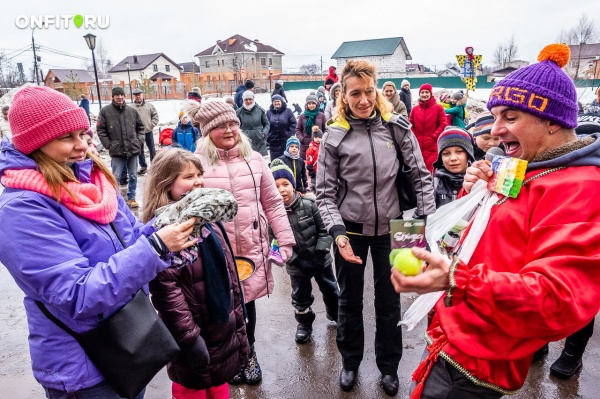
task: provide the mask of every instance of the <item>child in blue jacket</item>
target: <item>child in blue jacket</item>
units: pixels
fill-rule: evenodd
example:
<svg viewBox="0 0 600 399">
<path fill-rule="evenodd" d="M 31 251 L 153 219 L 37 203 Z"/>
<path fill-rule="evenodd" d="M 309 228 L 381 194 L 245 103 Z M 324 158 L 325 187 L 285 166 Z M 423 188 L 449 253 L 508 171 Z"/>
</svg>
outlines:
<svg viewBox="0 0 600 399">
<path fill-rule="evenodd" d="M 199 140 L 200 136 L 199 130 L 193 126 L 187 115 L 182 111 L 179 114 L 179 122 L 177 127 L 173 130 L 172 139 L 172 147 L 180 147 L 188 150 L 194 153 L 196 149 L 196 142 Z"/>
</svg>

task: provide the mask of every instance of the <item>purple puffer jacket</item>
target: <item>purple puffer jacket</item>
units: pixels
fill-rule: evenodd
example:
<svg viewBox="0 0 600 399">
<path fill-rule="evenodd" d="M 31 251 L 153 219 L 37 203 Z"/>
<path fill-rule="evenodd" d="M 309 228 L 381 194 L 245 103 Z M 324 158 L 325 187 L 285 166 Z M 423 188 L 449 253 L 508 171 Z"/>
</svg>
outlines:
<svg viewBox="0 0 600 399">
<path fill-rule="evenodd" d="M 128 248 L 124 249 L 109 225 L 102 225 L 77 215 L 52 198 L 27 190 L 6 188 L 0 198 L 0 261 L 8 270 L 25 295 L 24 304 L 28 320 L 30 352 L 34 377 L 43 386 L 70 392 L 93 386 L 103 381 L 103 377 L 74 339 L 46 317 L 34 303 L 38 300 L 45 304 L 49 311 L 76 332 L 88 331 L 95 326 L 100 315 L 106 316 L 114 314 L 141 288 L 169 265 L 156 255 L 145 237 L 155 231 L 151 225 L 142 225 L 131 212 L 119 194 L 118 211 L 114 222 Z M 34 161 L 16 150 L 5 139 L 0 157 L 0 176 L 8 169 L 36 169 Z"/>
</svg>

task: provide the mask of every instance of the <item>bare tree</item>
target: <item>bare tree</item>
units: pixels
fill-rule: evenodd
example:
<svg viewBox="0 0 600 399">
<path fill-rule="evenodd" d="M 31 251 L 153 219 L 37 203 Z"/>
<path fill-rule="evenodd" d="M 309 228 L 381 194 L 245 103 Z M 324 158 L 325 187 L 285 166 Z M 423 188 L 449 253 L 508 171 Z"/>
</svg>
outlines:
<svg viewBox="0 0 600 399">
<path fill-rule="evenodd" d="M 74 73 L 73 70 L 70 70 L 70 73 L 66 75 L 66 79 L 63 83 L 64 93 L 73 100 L 76 100 L 83 92 L 80 85 L 80 80 L 77 73 Z"/>
<path fill-rule="evenodd" d="M 518 46 L 515 39 L 513 34 L 508 41 L 504 43 L 498 44 L 494 52 L 493 57 L 493 61 L 497 68 L 504 68 L 509 66 L 517 58 L 518 54 Z"/>
<path fill-rule="evenodd" d="M 304 64 L 306 65 L 302 65 L 300 68 L 301 73 L 309 75 L 314 75 L 318 73 L 319 73 L 320 68 L 319 65 L 315 64 Z"/>
<path fill-rule="evenodd" d="M 98 37 L 95 50 L 96 64 L 99 79 L 106 79 L 110 77 L 108 71 L 114 66 L 102 41 Z M 94 67 L 91 61 L 88 61 L 83 63 L 84 68 L 89 72 L 93 73 Z"/>
<path fill-rule="evenodd" d="M 12 88 L 20 86 L 23 83 L 21 79 L 22 75 L 17 67 L 13 64 L 11 60 L 7 59 L 4 53 L 0 53 L 0 87 L 7 88 Z"/>
<path fill-rule="evenodd" d="M 598 39 L 598 33 L 595 27 L 594 21 L 589 19 L 586 14 L 582 14 L 578 21 L 576 26 L 567 32 L 561 30 L 559 37 L 560 42 L 570 45 L 576 45 L 575 52 L 571 54 L 571 63 L 570 65 L 573 69 L 572 75 L 576 80 L 579 76 L 585 46 L 592 43 Z"/>
</svg>

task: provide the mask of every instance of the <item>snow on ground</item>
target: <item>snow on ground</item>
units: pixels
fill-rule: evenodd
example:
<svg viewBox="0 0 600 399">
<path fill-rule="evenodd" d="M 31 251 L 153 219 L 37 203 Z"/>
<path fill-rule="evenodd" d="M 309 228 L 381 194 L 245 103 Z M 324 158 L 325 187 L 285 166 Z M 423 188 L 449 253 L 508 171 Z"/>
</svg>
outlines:
<svg viewBox="0 0 600 399">
<path fill-rule="evenodd" d="M 158 100 L 149 102 L 155 106 L 159 115 L 159 125 L 162 126 L 176 125 L 178 121 L 177 117 L 185 100 Z M 314 89 L 307 89 L 287 91 L 285 93 L 288 100 L 288 106 L 291 108 L 293 103 L 297 103 L 303 110 L 306 97 L 312 92 L 316 92 L 318 85 L 317 83 Z M 492 89 L 476 89 L 476 91 L 469 92 L 469 104 L 482 108 L 490 95 Z M 588 87 L 577 89 L 578 100 L 584 105 L 590 103 L 596 98 L 595 91 Z M 263 109 L 267 110 L 271 104 L 270 93 L 259 93 L 254 96 L 256 101 Z M 434 95 L 441 91 L 446 91 L 453 92 L 458 89 L 448 89 L 437 87 L 433 88 Z M 418 88 L 411 89 L 413 103 L 418 99 Z M 97 103 L 90 105 L 90 111 L 97 115 L 99 108 Z M 225 98 L 230 96 L 225 96 L 221 98 L 206 98 L 202 101 L 225 101 Z M 108 102 L 103 102 L 104 106 Z"/>
</svg>

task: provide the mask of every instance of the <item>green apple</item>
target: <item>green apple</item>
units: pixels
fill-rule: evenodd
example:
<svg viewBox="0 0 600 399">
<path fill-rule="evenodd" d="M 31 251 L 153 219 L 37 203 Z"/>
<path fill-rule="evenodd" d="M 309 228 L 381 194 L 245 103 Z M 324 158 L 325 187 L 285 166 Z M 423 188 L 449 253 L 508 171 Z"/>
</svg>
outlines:
<svg viewBox="0 0 600 399">
<path fill-rule="evenodd" d="M 412 252 L 411 248 L 402 248 L 393 251 L 397 251 L 393 261 L 393 266 L 399 271 L 406 276 L 414 276 L 420 273 L 422 266 L 422 260 L 418 259 Z"/>
<path fill-rule="evenodd" d="M 401 250 L 401 248 L 396 248 L 391 250 L 389 257 L 390 265 L 394 265 L 394 260 L 396 256 Z"/>
</svg>

